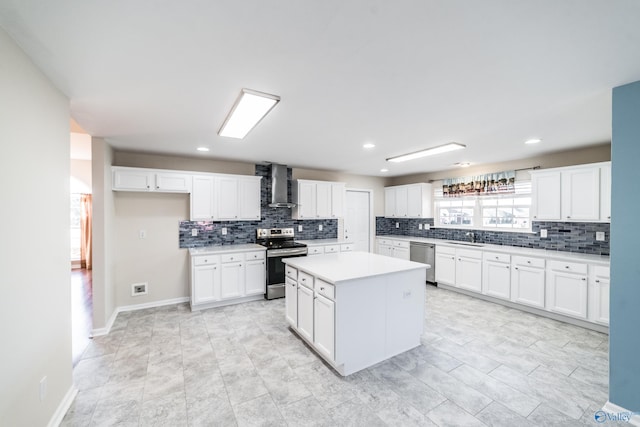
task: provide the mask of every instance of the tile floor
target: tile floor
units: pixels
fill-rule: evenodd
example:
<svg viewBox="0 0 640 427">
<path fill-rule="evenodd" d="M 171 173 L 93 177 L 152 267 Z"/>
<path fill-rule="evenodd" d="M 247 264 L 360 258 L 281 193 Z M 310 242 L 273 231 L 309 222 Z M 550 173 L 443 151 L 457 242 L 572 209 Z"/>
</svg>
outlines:
<svg viewBox="0 0 640 427">
<path fill-rule="evenodd" d="M 80 392 L 61 425 L 68 426 L 149 426 L 153 425 L 176 426 L 312 426 L 568 426 L 595 425 L 594 414 L 607 400 L 608 336 L 434 287 L 428 285 L 425 328 L 421 347 L 343 379 L 322 362 L 284 323 L 284 300 L 261 301 L 192 313 L 185 304 L 119 314 L 110 335 L 93 339 L 74 370 L 74 380 Z"/>
</svg>

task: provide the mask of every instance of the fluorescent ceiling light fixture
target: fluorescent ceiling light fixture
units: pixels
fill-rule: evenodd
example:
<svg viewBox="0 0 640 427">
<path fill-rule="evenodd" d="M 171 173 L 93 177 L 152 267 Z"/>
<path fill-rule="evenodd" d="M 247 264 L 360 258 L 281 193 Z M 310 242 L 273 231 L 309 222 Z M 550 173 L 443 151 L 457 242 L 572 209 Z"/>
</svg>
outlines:
<svg viewBox="0 0 640 427">
<path fill-rule="evenodd" d="M 386 159 L 387 161 L 394 162 L 402 162 L 415 159 L 439 154 L 457 150 L 466 148 L 466 146 L 462 144 L 452 142 L 447 144 L 442 145 L 411 153 L 407 154 Z"/>
<path fill-rule="evenodd" d="M 207 152 L 211 150 L 207 147 L 199 147 L 198 146 L 197 151 L 203 152 Z"/>
<path fill-rule="evenodd" d="M 375 144 L 371 143 L 365 143 L 364 145 L 363 143 L 363 148 L 366 149 L 371 149 L 375 147 Z"/>
<path fill-rule="evenodd" d="M 241 139 L 245 137 L 266 115 L 281 99 L 277 96 L 243 88 L 240 94 L 223 124 L 218 133 L 221 136 Z"/>
<path fill-rule="evenodd" d="M 525 144 L 535 144 L 541 142 L 542 140 L 538 138 L 533 138 L 526 141 L 525 140 Z"/>
</svg>

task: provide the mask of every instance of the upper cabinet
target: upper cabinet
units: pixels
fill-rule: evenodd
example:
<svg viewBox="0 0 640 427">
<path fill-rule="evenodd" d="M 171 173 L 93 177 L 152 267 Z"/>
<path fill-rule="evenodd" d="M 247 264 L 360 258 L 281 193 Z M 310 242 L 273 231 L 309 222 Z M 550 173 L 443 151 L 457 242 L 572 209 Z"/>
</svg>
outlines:
<svg viewBox="0 0 640 427">
<path fill-rule="evenodd" d="M 112 172 L 113 179 L 112 189 L 118 191 L 144 191 L 167 192 L 178 192 L 187 193 L 191 192 L 191 175 L 185 173 L 159 170 L 123 167 L 113 167 Z"/>
<path fill-rule="evenodd" d="M 558 168 L 532 172 L 532 220 L 537 221 L 595 221 L 610 222 L 610 162 L 563 168 Z"/>
<path fill-rule="evenodd" d="M 344 216 L 344 202 L 346 191 L 345 183 L 339 182 L 318 181 L 306 180 L 295 180 L 292 185 L 292 194 L 293 200 L 296 205 L 292 211 L 292 219 L 336 219 Z"/>
<path fill-rule="evenodd" d="M 385 187 L 385 217 L 396 218 L 432 218 L 432 185 L 425 183 L 415 183 L 417 184 L 401 185 L 399 186 Z"/>
<path fill-rule="evenodd" d="M 190 193 L 190 219 L 196 221 L 229 220 L 261 220 L 261 177 L 253 176 L 219 174 L 123 167 L 112 167 L 112 190 L 118 191 L 168 192 L 179 193 Z"/>
</svg>

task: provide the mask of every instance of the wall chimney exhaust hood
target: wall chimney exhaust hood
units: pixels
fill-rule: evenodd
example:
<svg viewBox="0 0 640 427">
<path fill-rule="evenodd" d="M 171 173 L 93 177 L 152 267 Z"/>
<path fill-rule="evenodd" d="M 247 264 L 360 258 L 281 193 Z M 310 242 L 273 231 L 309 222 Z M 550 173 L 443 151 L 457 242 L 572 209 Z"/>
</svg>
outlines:
<svg viewBox="0 0 640 427">
<path fill-rule="evenodd" d="M 271 180 L 272 198 L 271 203 L 267 206 L 277 208 L 292 208 L 297 205 L 288 201 L 288 173 L 286 165 L 275 164 L 271 164 Z"/>
</svg>

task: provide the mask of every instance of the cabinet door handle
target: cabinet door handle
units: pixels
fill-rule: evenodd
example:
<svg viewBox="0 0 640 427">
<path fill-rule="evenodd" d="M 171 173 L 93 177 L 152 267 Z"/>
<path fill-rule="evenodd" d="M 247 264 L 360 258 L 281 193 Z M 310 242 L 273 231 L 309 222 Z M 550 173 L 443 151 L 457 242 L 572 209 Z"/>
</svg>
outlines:
<svg viewBox="0 0 640 427">
<path fill-rule="evenodd" d="M 569 219 L 572 217 L 568 216 L 565 218 Z"/>
<path fill-rule="evenodd" d="M 534 219 L 538 218 L 536 217 L 538 216 L 533 216 Z"/>
<path fill-rule="evenodd" d="M 584 277 L 580 280 L 585 281 L 586 281 L 586 277 L 585 279 Z"/>
<path fill-rule="evenodd" d="M 570 266 L 566 265 L 568 266 L 565 266 L 565 269 L 570 269 Z"/>
<path fill-rule="evenodd" d="M 499 260 L 499 257 L 497 256 L 494 258 L 497 260 Z"/>
<path fill-rule="evenodd" d="M 594 281 L 596 282 L 594 283 L 600 283 L 600 280 L 598 279 Z"/>
<path fill-rule="evenodd" d="M 611 216 L 607 216 L 607 219 L 611 219 Z"/>
<path fill-rule="evenodd" d="M 320 289 L 321 291 L 325 291 L 323 290 L 326 288 L 322 287 Z"/>
<path fill-rule="evenodd" d="M 506 268 L 509 269 L 511 267 L 507 265 Z"/>
<path fill-rule="evenodd" d="M 519 268 L 517 267 L 513 268 L 516 270 L 519 270 Z"/>
<path fill-rule="evenodd" d="M 528 262 L 526 263 L 531 264 L 531 261 L 529 260 L 526 261 Z"/>
</svg>

